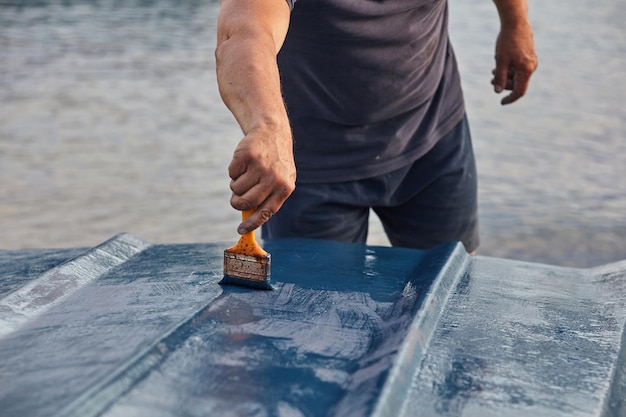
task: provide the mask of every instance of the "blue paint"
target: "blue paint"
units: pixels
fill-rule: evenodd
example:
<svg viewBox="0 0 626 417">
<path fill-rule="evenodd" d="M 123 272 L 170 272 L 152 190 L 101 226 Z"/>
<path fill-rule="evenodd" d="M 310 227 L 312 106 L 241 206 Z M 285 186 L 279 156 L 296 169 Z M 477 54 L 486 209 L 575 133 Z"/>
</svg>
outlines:
<svg viewBox="0 0 626 417">
<path fill-rule="evenodd" d="M 264 243 L 272 258 L 274 292 L 220 285 L 224 244 L 149 245 L 129 235 L 120 235 L 89 251 L 73 250 L 0 251 L 0 321 L 14 321 L 21 311 L 9 308 L 31 288 L 48 289 L 34 313 L 0 336 L 0 408 L 2 416 L 202 416 L 206 415 L 401 416 L 482 416 L 486 415 L 623 416 L 626 387 L 624 328 L 626 321 L 626 263 L 584 270 L 468 256 L 460 245 L 450 244 L 426 251 L 296 239 Z M 85 259 L 98 268 L 99 274 L 84 269 Z"/>
<path fill-rule="evenodd" d="M 6 251 L 0 250 L 0 271 L 2 274 L 2 279 L 0 279 L 0 299 L 18 289 L 28 282 L 36 278 L 43 273 L 52 268 L 85 252 L 85 248 L 71 248 L 69 249 L 37 249 L 15 250 Z"/>
</svg>

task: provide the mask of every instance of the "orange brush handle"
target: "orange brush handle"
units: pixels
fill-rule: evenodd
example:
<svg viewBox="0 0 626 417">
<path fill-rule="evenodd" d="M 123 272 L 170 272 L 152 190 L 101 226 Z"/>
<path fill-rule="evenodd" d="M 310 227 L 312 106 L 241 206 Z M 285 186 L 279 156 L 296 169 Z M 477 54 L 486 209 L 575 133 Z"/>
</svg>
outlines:
<svg viewBox="0 0 626 417">
<path fill-rule="evenodd" d="M 260 247 L 260 245 L 255 241 L 254 230 L 241 236 L 239 240 L 235 245 L 228 249 L 227 251 L 241 254 L 258 257 L 264 257 L 268 255 L 268 253 Z M 254 213 L 255 209 L 251 209 L 242 211 L 242 221 L 245 221 L 250 215 Z"/>
</svg>

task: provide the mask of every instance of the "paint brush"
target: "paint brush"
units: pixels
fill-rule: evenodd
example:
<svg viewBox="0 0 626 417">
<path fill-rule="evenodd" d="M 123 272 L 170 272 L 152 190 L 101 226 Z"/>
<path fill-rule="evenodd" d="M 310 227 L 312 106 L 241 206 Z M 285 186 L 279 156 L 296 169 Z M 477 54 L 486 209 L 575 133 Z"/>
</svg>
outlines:
<svg viewBox="0 0 626 417">
<path fill-rule="evenodd" d="M 270 277 L 271 255 L 263 249 L 256 241 L 254 235 L 254 230 L 249 233 L 242 235 L 237 243 L 224 251 L 224 276 L 219 284 L 231 284 L 269 290 L 273 289 L 270 283 Z M 246 220 L 255 210 L 242 210 L 242 220 Z"/>
</svg>

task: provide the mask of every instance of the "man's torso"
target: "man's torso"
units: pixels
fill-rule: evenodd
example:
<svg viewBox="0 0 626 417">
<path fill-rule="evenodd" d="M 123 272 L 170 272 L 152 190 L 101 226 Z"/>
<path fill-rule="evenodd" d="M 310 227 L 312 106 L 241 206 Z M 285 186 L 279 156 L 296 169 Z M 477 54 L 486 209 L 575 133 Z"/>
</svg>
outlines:
<svg viewBox="0 0 626 417">
<path fill-rule="evenodd" d="M 294 132 L 296 157 L 300 182 L 339 181 L 377 175 L 408 164 L 425 152 L 463 116 L 463 105 L 456 65 L 448 39 L 447 24 L 447 4 L 445 0 L 417 1 L 402 0 L 388 1 L 358 0 L 300 0 L 293 4 L 289 33 L 278 58 L 285 100 Z"/>
</svg>

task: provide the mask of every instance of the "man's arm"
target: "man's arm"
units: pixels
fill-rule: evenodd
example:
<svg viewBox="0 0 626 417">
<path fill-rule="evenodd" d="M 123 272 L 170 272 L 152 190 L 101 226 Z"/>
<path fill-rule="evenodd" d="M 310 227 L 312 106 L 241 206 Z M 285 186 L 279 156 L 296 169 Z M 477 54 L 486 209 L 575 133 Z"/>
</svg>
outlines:
<svg viewBox="0 0 626 417">
<path fill-rule="evenodd" d="M 221 97 L 238 122 L 244 135 L 234 151 L 233 158 L 228 168 L 232 189 L 231 205 L 238 210 L 256 209 L 255 213 L 239 225 L 238 232 L 244 234 L 259 227 L 275 213 L 295 188 L 296 172 L 293 155 L 292 135 L 284 103 L 282 97 L 276 56 L 284 41 L 289 24 L 290 10 L 285 0 L 222 0 L 218 19 L 216 57 L 217 79 Z"/>
<path fill-rule="evenodd" d="M 503 98 L 501 102 L 503 105 L 511 103 L 523 96 L 527 90 L 531 75 L 536 70 L 538 62 L 535 50 L 532 29 L 528 17 L 528 8 L 526 0 L 493 0 L 498 10 L 501 26 L 496 45 L 495 57 L 496 67 L 493 73 L 494 77 L 492 81 L 496 94 L 506 90 L 513 90 L 510 94 Z"/>
</svg>

